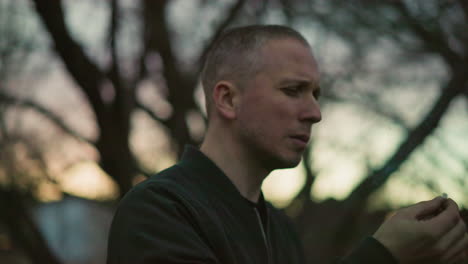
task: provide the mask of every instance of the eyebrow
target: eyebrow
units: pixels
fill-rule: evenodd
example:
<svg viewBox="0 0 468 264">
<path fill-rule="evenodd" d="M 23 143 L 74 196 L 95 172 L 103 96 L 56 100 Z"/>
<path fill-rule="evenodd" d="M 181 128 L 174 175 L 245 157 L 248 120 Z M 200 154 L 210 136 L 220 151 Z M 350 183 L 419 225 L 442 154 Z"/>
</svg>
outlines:
<svg viewBox="0 0 468 264">
<path fill-rule="evenodd" d="M 286 78 L 281 81 L 280 82 L 280 86 L 288 85 L 292 84 L 302 86 L 309 86 L 309 85 L 313 86 L 313 91 L 315 95 L 316 93 L 316 97 L 319 97 L 321 94 L 321 89 L 320 85 L 316 82 L 308 81 L 310 80 L 300 79 L 294 79 Z"/>
</svg>

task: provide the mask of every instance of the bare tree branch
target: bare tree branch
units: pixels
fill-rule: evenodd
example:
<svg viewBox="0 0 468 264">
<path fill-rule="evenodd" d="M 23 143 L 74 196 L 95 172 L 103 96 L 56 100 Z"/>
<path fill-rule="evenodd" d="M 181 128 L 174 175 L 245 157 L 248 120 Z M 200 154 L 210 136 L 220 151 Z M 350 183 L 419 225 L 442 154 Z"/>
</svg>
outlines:
<svg viewBox="0 0 468 264">
<path fill-rule="evenodd" d="M 463 63 L 458 54 L 450 47 L 446 41 L 446 37 L 440 32 L 432 32 L 426 29 L 421 22 L 416 19 L 410 12 L 404 2 L 400 0 L 395 0 L 397 1 L 392 1 L 394 7 L 396 7 L 407 21 L 410 27 L 416 35 L 420 37 L 420 39 L 424 41 L 424 43 L 428 50 L 436 53 L 442 56 L 446 63 L 451 66 L 452 69 L 456 68 Z"/>
<path fill-rule="evenodd" d="M 364 179 L 353 191 L 346 200 L 350 203 L 351 207 L 356 203 L 363 202 L 373 192 L 382 186 L 387 180 L 393 172 L 395 172 L 417 147 L 423 143 L 427 136 L 431 134 L 438 125 L 453 99 L 462 93 L 467 81 L 467 75 L 466 70 L 462 70 L 459 72 L 455 73 L 454 77 L 449 81 L 446 87 L 442 90 L 441 94 L 434 104 L 432 108 L 421 121 L 409 134 L 389 160 L 380 168 Z"/>
<path fill-rule="evenodd" d="M 136 100 L 136 107 L 140 109 L 146 113 L 150 118 L 157 122 L 161 123 L 165 125 L 167 125 L 167 121 L 162 119 L 161 118 L 157 116 L 157 114 L 148 107 L 138 100 Z"/>
<path fill-rule="evenodd" d="M 291 1 L 285 0 L 280 0 L 279 2 L 282 7 L 281 9 L 285 16 L 288 24 L 292 24 L 293 21 L 295 17 L 295 13 L 293 9 L 293 4 Z"/>
<path fill-rule="evenodd" d="M 174 138 L 173 145 L 177 150 L 180 156 L 185 144 L 196 144 L 190 134 L 186 118 L 188 111 L 198 108 L 194 98 L 194 90 L 196 86 L 196 79 L 187 78 L 179 68 L 176 57 L 174 53 L 169 30 L 169 26 L 166 20 L 165 12 L 168 1 L 158 1 L 146 0 L 144 2 L 145 36 L 145 42 L 149 51 L 157 51 L 160 55 L 164 64 L 163 73 L 169 92 L 167 99 L 173 107 L 174 110 L 171 116 L 167 121 L 167 127 Z"/>
<path fill-rule="evenodd" d="M 25 251 L 23 252 L 29 257 L 30 263 L 35 264 L 45 263 L 52 264 L 60 264 L 62 263 L 52 252 L 47 242 L 34 222 L 31 214 L 29 208 L 26 207 L 25 199 L 18 189 L 11 188 L 7 189 L 1 185 L 0 190 L 0 209 L 2 212 L 0 219 L 8 229 L 14 242 Z"/>
<path fill-rule="evenodd" d="M 390 106 L 387 105 L 374 94 L 372 93 L 362 93 L 358 96 L 354 96 L 350 97 L 337 94 L 328 94 L 325 99 L 335 102 L 348 102 L 360 107 L 365 107 L 365 110 L 371 110 L 376 114 L 387 119 L 393 123 L 399 126 L 405 130 L 410 131 L 410 128 L 405 120 L 400 117 L 396 112 L 391 110 Z"/>
<path fill-rule="evenodd" d="M 50 175 L 46 160 L 45 159 L 43 153 L 37 145 L 29 138 L 21 137 L 22 138 L 15 138 L 22 143 L 26 146 L 28 150 L 28 154 L 30 155 L 31 159 L 35 161 L 37 164 L 46 181 L 50 182 L 48 183 L 58 184 L 58 182 Z M 11 175 L 13 177 L 17 175 Z M 11 137 L 8 139 L 11 140 Z"/>
<path fill-rule="evenodd" d="M 18 98 L 0 91 L 0 102 L 3 103 L 20 106 L 22 107 L 29 108 L 33 109 L 48 119 L 65 132 L 70 135 L 81 141 L 85 142 L 92 145 L 95 145 L 95 142 L 80 135 L 75 131 L 67 126 L 63 120 L 58 116 L 44 107 L 30 100 L 26 99 Z"/>
<path fill-rule="evenodd" d="M 121 120 L 129 120 L 129 116 L 134 107 L 135 89 L 136 86 L 130 86 L 127 84 L 132 84 L 137 85 L 138 83 L 125 82 L 119 64 L 117 41 L 117 37 L 119 32 L 120 25 L 119 20 L 121 14 L 118 0 L 111 0 L 110 4 L 111 6 L 111 15 L 109 35 L 110 48 L 112 60 L 111 66 L 108 75 L 113 84 L 113 88 L 115 92 L 115 96 L 113 108 L 118 109 L 119 114 L 122 116 Z M 127 126 L 130 125 L 124 122 L 123 125 Z"/>
<path fill-rule="evenodd" d="M 67 69 L 80 88 L 86 94 L 95 114 L 100 133 L 95 145 L 100 155 L 100 165 L 119 185 L 120 194 L 124 195 L 132 186 L 132 178 L 137 170 L 134 157 L 128 142 L 130 130 L 130 115 L 134 106 L 133 90 L 125 84 L 117 72 L 104 73 L 85 53 L 83 49 L 71 36 L 65 24 L 64 13 L 62 7 L 62 1 L 33 0 L 37 10 L 52 38 L 56 50 Z M 115 90 L 115 97 L 105 102 L 100 93 L 105 92 L 105 88 Z M 113 14 L 117 15 L 117 2 L 114 2 L 116 8 Z M 113 30 L 117 33 L 117 25 Z"/>
<path fill-rule="evenodd" d="M 205 43 L 207 43 L 200 54 L 199 58 L 196 61 L 200 64 L 203 60 L 205 58 L 206 54 L 211 47 L 213 43 L 221 34 L 236 18 L 242 9 L 246 1 L 247 0 L 238 0 L 223 17 L 225 17 L 225 20 L 219 24 L 217 28 L 214 31 L 214 33 L 210 39 Z"/>
<path fill-rule="evenodd" d="M 102 120 L 106 118 L 101 114 L 105 112 L 105 106 L 99 92 L 99 88 L 104 78 L 104 75 L 95 63 L 84 53 L 83 49 L 71 36 L 65 24 L 61 0 L 50 1 L 46 0 L 32 0 L 35 4 L 37 12 L 40 16 L 52 38 L 54 40 L 55 48 L 62 59 L 66 67 L 74 79 L 87 96 L 95 113 L 98 120 Z"/>
<path fill-rule="evenodd" d="M 120 10 L 118 4 L 118 0 L 111 0 L 110 2 L 111 8 L 110 6 L 111 11 L 109 32 L 109 42 L 111 57 L 111 64 L 109 72 L 109 78 L 112 82 L 114 86 L 113 88 L 117 96 L 121 96 L 117 93 L 121 93 L 121 89 L 122 81 L 120 76 L 121 72 L 120 71 L 118 55 L 117 48 L 117 36 L 120 23 L 118 21 L 120 14 Z"/>
<path fill-rule="evenodd" d="M 452 146 L 452 145 L 447 139 L 440 136 L 436 136 L 435 138 L 438 142 L 437 141 L 438 145 L 435 149 L 441 149 L 445 150 L 445 153 L 450 156 L 451 159 L 458 162 L 463 168 L 464 166 L 465 171 L 468 172 L 468 158 L 467 156 L 460 153 L 455 150 L 456 148 Z M 464 174 L 463 176 L 456 178 L 453 180 L 458 182 L 458 186 L 462 189 L 464 188 L 467 183 L 468 185 L 468 179 L 467 179 Z M 431 152 L 426 155 L 430 155 L 434 156 L 434 152 Z"/>
<path fill-rule="evenodd" d="M 112 89 L 115 91 L 115 96 L 112 107 L 115 114 L 119 115 L 120 124 L 126 132 L 130 130 L 130 115 L 135 106 L 134 103 L 136 86 L 128 86 L 133 84 L 137 85 L 138 83 L 127 82 L 123 77 L 121 69 L 119 65 L 118 50 L 117 41 L 120 25 L 119 20 L 121 13 L 118 0 L 111 0 L 110 4 L 111 6 L 111 14 L 109 36 L 110 48 L 112 61 L 108 75 L 108 77 L 111 81 L 113 85 Z"/>
<path fill-rule="evenodd" d="M 112 72 L 117 76 L 119 76 L 120 72 L 118 60 L 117 49 L 117 45 L 116 40 L 119 27 L 120 23 L 119 25 L 118 19 L 120 15 L 120 10 L 118 4 L 118 0 L 111 0 L 110 4 L 111 6 L 111 14 L 109 36 L 109 41 L 112 61 L 111 72 Z"/>
<path fill-rule="evenodd" d="M 198 80 L 196 75 L 191 75 L 185 74 L 181 71 L 177 62 L 177 58 L 173 51 L 172 39 L 166 19 L 165 11 L 168 4 L 168 0 L 160 1 L 145 0 L 143 9 L 145 30 L 144 44 L 146 53 L 153 51 L 158 52 L 162 59 L 164 65 L 163 69 L 163 73 L 169 92 L 167 99 L 174 108 L 174 110 L 170 118 L 165 122 L 170 132 L 177 140 L 173 142 L 177 148 L 180 155 L 185 144 L 197 144 L 196 140 L 191 137 L 186 120 L 187 113 L 192 110 L 200 110 L 195 101 L 194 92 Z M 214 39 L 233 21 L 242 8 L 246 0 L 239 0 L 231 8 L 224 21 L 218 27 L 213 35 L 212 40 L 208 43 L 203 52 L 206 52 Z M 197 63 L 203 58 L 203 54 L 198 59 Z M 139 63 L 143 66 L 143 60 Z"/>
<path fill-rule="evenodd" d="M 4 114 L 6 107 L 4 104 L 0 103 L 0 139 L 4 139 L 9 137 L 8 132 L 6 125 L 5 115 Z M 1 98 L 1 93 L 0 96 L 0 102 L 2 101 Z"/>
</svg>

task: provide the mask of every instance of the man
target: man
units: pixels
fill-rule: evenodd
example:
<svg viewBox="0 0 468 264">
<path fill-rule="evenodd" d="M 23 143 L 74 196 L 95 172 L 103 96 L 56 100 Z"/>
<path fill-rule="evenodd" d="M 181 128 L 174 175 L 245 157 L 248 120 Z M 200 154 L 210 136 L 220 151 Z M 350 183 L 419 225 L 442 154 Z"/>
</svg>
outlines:
<svg viewBox="0 0 468 264">
<path fill-rule="evenodd" d="M 308 43 L 299 33 L 287 27 L 270 25 L 266 26 L 251 26 L 233 29 L 223 35 L 215 42 L 207 56 L 202 74 L 209 124 L 204 140 L 200 148 L 188 146 L 180 162 L 133 188 L 122 200 L 116 213 L 110 232 L 108 258 L 108 264 L 147 263 L 165 263 L 282 264 L 305 263 L 301 244 L 288 219 L 263 199 L 261 185 L 266 176 L 274 169 L 294 167 L 299 163 L 308 142 L 312 124 L 319 122 L 321 118 L 318 99 L 320 93 L 318 68 Z M 343 259 L 342 263 L 409 263 L 429 259 L 446 263 L 461 259 L 468 244 L 465 225 L 461 222 L 457 206 L 452 200 L 440 197 L 401 210 L 383 224 L 373 236 L 368 238 L 351 254 Z M 445 209 L 437 214 L 440 207 Z"/>
</svg>

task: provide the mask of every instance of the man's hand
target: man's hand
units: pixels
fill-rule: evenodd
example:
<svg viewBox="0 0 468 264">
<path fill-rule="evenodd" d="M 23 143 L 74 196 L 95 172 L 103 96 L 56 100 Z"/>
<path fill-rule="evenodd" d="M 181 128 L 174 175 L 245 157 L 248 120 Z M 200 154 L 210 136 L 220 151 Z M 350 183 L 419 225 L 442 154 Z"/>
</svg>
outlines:
<svg viewBox="0 0 468 264">
<path fill-rule="evenodd" d="M 373 237 L 381 243 L 398 259 L 400 263 L 441 263 L 445 264 L 456 263 L 465 263 L 468 251 L 468 235 L 466 226 L 459 214 L 459 209 L 456 203 L 451 199 L 446 199 L 442 197 L 437 197 L 432 200 L 421 202 L 411 206 L 399 210 L 379 227 Z"/>
</svg>

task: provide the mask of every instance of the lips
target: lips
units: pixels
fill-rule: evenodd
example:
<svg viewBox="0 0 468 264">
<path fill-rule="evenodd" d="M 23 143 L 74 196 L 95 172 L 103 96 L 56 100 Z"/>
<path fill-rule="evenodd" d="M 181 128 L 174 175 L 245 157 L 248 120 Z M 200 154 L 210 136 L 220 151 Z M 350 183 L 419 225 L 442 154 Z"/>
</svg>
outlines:
<svg viewBox="0 0 468 264">
<path fill-rule="evenodd" d="M 306 135 L 305 134 L 301 135 L 295 135 L 291 136 L 291 138 L 305 145 L 308 143 L 310 137 L 308 136 L 310 135 Z"/>
</svg>

